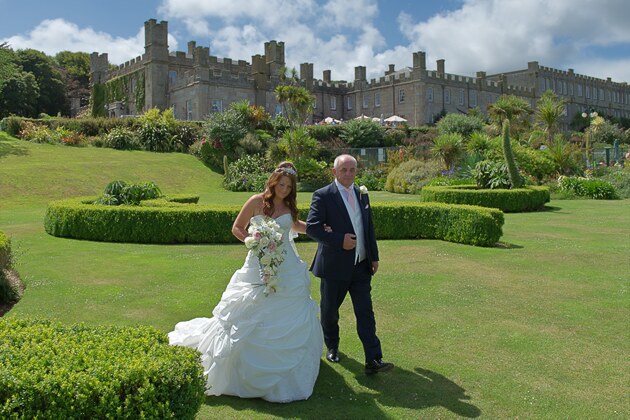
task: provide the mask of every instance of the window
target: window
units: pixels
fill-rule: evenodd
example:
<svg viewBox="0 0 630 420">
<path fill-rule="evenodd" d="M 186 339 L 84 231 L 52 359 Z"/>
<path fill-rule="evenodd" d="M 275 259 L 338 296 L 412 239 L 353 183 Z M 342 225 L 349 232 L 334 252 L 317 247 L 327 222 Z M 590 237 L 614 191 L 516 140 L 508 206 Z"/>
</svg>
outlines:
<svg viewBox="0 0 630 420">
<path fill-rule="evenodd" d="M 477 105 L 477 93 L 478 92 L 474 91 L 470 93 L 470 106 L 472 107 L 476 107 Z"/>
<path fill-rule="evenodd" d="M 363 104 L 363 108 L 368 108 L 369 104 L 368 94 L 364 94 L 362 100 Z"/>
<path fill-rule="evenodd" d="M 540 81 L 540 91 L 543 92 L 546 90 L 546 80 L 543 78 L 541 78 Z"/>
<path fill-rule="evenodd" d="M 590 86 L 586 86 L 586 90 L 585 95 L 586 98 L 591 98 L 591 91 Z"/>
<path fill-rule="evenodd" d="M 375 107 L 380 107 L 381 105 L 381 100 L 380 93 L 375 93 Z"/>
<path fill-rule="evenodd" d="M 568 91 L 567 83 L 568 84 L 566 81 L 563 81 L 563 94 L 566 95 L 567 95 Z"/>
<path fill-rule="evenodd" d="M 404 103 L 405 99 L 405 93 L 404 89 L 400 89 L 399 92 L 399 103 Z"/>
<path fill-rule="evenodd" d="M 593 88 L 593 99 L 596 100 L 597 100 L 598 91 L 597 88 Z"/>
<path fill-rule="evenodd" d="M 336 110 L 336 98 L 335 96 L 331 96 L 330 99 L 330 109 L 332 110 Z"/>
<path fill-rule="evenodd" d="M 173 84 L 177 79 L 177 71 L 173 70 L 170 70 L 168 75 L 169 79 L 169 84 Z"/>
<path fill-rule="evenodd" d="M 313 109 L 317 109 L 317 100 L 315 99 L 313 99 L 312 106 Z"/>
<path fill-rule="evenodd" d="M 573 83 L 569 83 L 569 95 L 572 96 L 574 95 Z"/>
<path fill-rule="evenodd" d="M 599 98 L 602 100 L 604 100 L 604 90 L 601 88 L 599 88 Z"/>
<path fill-rule="evenodd" d="M 187 100 L 186 103 L 186 120 L 190 120 L 189 121 L 193 119 L 192 116 L 193 112 L 192 107 L 192 102 L 191 100 Z"/>
<path fill-rule="evenodd" d="M 221 112 L 222 110 L 222 100 L 218 99 L 214 99 L 212 100 L 211 111 L 214 112 Z"/>
<path fill-rule="evenodd" d="M 464 91 L 464 89 L 460 89 L 459 92 L 459 102 L 458 100 L 459 105 L 463 106 L 465 102 Z"/>
<path fill-rule="evenodd" d="M 582 86 L 583 85 L 579 84 L 577 86 L 577 95 L 580 97 L 584 96 L 583 95 L 582 90 Z"/>
<path fill-rule="evenodd" d="M 428 86 L 426 96 L 428 102 L 433 102 L 433 88 Z"/>
<path fill-rule="evenodd" d="M 347 110 L 352 110 L 353 108 L 353 96 L 349 95 L 351 96 L 347 96 Z"/>
<path fill-rule="evenodd" d="M 450 104 L 450 89 L 445 89 L 444 92 L 444 102 L 448 104 Z"/>
</svg>

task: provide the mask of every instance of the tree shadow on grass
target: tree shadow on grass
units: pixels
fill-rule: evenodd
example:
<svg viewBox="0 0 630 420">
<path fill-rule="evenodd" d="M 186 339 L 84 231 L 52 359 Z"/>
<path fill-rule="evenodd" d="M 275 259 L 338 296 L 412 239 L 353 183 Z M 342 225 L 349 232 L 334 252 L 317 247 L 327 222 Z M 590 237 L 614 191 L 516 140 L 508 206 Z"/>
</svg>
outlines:
<svg viewBox="0 0 630 420">
<path fill-rule="evenodd" d="M 30 153 L 27 148 L 20 144 L 16 141 L 0 141 L 0 158 L 2 158 L 10 155 L 23 156 L 29 155 Z"/>
<path fill-rule="evenodd" d="M 493 248 L 500 249 L 521 249 L 524 247 L 523 246 L 500 241 L 498 242 L 496 242 L 493 246 Z"/>
</svg>

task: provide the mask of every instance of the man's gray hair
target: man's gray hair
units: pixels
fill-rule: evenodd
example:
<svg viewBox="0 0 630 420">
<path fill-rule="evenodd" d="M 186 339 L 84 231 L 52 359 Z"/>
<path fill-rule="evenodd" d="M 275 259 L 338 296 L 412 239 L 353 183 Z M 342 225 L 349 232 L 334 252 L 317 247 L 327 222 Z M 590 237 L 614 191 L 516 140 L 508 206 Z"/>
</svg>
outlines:
<svg viewBox="0 0 630 420">
<path fill-rule="evenodd" d="M 355 166 L 357 166 L 357 160 L 351 155 L 347 154 L 343 154 L 338 156 L 337 156 L 334 161 L 334 168 L 337 169 L 339 165 L 341 160 L 345 160 L 348 159 L 354 161 Z"/>
</svg>

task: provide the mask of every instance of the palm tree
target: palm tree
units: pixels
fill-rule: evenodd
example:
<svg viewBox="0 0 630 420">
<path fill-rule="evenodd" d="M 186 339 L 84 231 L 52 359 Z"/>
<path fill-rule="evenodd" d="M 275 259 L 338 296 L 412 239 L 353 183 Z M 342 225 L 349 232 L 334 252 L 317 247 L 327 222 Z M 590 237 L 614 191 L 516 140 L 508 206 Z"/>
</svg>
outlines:
<svg viewBox="0 0 630 420">
<path fill-rule="evenodd" d="M 547 90 L 542 95 L 537 104 L 537 108 L 535 114 L 537 122 L 542 127 L 547 139 L 547 145 L 552 146 L 559 123 L 565 111 L 565 101 L 557 97 L 553 91 Z"/>
<path fill-rule="evenodd" d="M 295 127 L 302 124 L 312 110 L 313 96 L 308 90 L 300 86 L 284 85 L 278 85 L 275 90 L 277 100 L 283 107 L 287 119 L 291 128 Z"/>
<path fill-rule="evenodd" d="M 465 153 L 465 148 L 462 135 L 458 133 L 448 133 L 437 136 L 433 141 L 433 146 L 431 150 L 434 156 L 441 159 L 443 161 L 447 171 L 452 169 L 455 164 Z"/>
</svg>

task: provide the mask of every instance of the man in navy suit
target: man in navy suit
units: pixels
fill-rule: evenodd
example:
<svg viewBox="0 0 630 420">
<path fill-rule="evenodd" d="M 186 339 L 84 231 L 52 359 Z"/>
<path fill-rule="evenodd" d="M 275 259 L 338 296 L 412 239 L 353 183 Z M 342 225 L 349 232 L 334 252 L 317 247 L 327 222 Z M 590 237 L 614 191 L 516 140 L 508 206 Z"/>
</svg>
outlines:
<svg viewBox="0 0 630 420">
<path fill-rule="evenodd" d="M 368 375 L 391 370 L 395 365 L 382 361 L 382 352 L 380 342 L 376 334 L 376 324 L 373 311 L 371 295 L 371 278 L 378 271 L 379 258 L 368 195 L 362 193 L 354 184 L 357 168 L 357 160 L 349 155 L 340 155 L 335 159 L 333 168 L 334 182 L 314 192 L 307 220 L 307 234 L 319 243 L 311 269 L 314 275 L 321 278 L 321 322 L 327 349 L 327 360 L 333 363 L 339 362 L 339 308 L 349 292 L 351 297 L 357 324 L 357 331 L 363 345 L 366 363 L 365 371 Z"/>
</svg>

